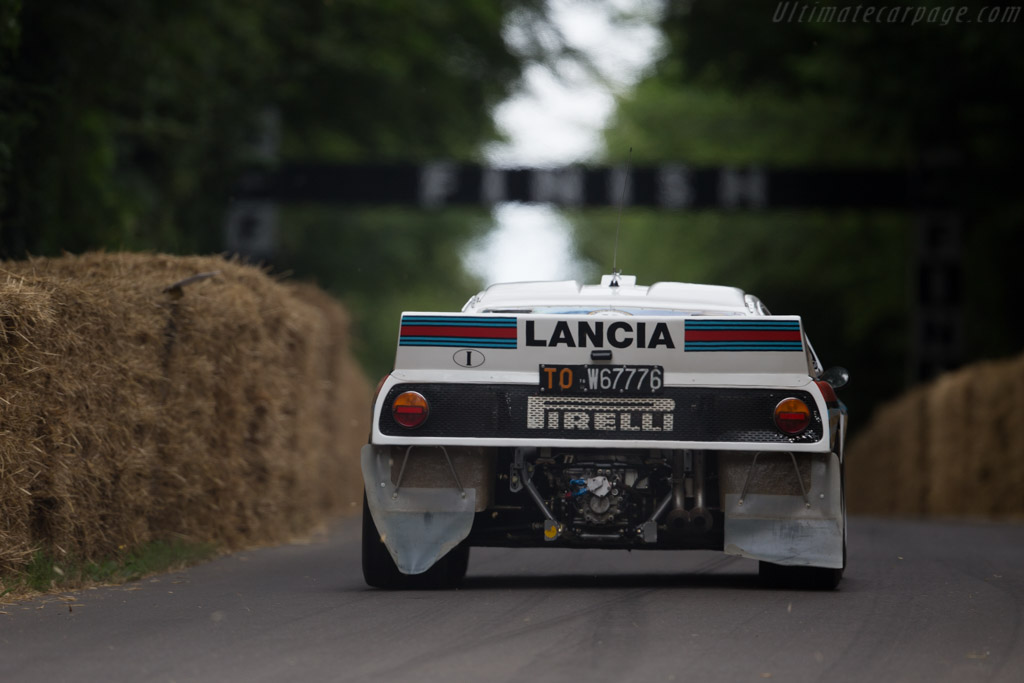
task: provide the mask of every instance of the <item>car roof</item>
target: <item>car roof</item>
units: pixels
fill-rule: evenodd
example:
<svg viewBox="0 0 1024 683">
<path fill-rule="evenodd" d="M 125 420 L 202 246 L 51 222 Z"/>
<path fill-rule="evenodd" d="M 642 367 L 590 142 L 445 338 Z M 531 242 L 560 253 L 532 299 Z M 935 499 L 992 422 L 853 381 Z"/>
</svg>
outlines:
<svg viewBox="0 0 1024 683">
<path fill-rule="evenodd" d="M 581 285 L 574 280 L 521 282 L 494 284 L 471 298 L 462 310 L 466 312 L 480 312 L 543 311 L 561 308 L 598 309 L 602 308 L 637 309 L 659 309 L 669 311 L 680 311 L 696 314 L 756 315 L 760 313 L 756 298 L 745 294 L 741 289 L 725 286 L 672 282 L 660 282 L 647 286 L 637 285 L 635 275 L 604 275 L 600 285 Z M 613 278 L 617 279 L 617 285 L 613 287 Z"/>
</svg>

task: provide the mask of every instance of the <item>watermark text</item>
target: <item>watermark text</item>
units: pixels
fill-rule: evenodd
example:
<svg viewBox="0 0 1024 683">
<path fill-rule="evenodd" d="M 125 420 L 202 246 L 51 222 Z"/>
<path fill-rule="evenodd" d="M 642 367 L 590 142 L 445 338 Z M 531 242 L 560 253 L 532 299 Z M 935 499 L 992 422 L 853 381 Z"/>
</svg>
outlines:
<svg viewBox="0 0 1024 683">
<path fill-rule="evenodd" d="M 907 24 L 911 25 L 926 24 L 936 24 L 940 25 L 977 23 L 984 24 L 1001 24 L 1016 23 L 1021 15 L 1021 6 L 987 6 L 979 9 L 965 6 L 924 6 L 847 5 L 841 6 L 791 1 L 783 1 L 777 3 L 772 19 L 774 23 L 846 23 Z"/>
</svg>

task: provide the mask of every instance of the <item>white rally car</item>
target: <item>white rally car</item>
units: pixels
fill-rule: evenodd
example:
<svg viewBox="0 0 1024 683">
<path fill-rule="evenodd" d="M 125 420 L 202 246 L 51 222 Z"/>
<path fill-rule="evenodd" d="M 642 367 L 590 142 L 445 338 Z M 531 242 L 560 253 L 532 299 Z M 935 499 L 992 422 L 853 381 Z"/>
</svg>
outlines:
<svg viewBox="0 0 1024 683">
<path fill-rule="evenodd" d="M 362 551 L 363 576 L 369 585 L 385 588 L 456 585 L 466 574 L 470 546 L 654 549 L 711 549 L 759 561 L 759 575 L 770 583 L 832 589 L 839 583 L 846 561 L 846 519 L 843 488 L 843 449 L 847 412 L 834 390 L 847 382 L 844 368 L 822 369 L 798 316 L 772 316 L 757 298 L 735 288 L 667 282 L 638 287 L 635 276 L 612 274 L 593 287 L 571 281 L 499 284 L 472 297 L 459 313 L 403 312 L 394 370 L 381 381 L 374 402 L 371 441 L 360 453 L 365 486 Z"/>
</svg>

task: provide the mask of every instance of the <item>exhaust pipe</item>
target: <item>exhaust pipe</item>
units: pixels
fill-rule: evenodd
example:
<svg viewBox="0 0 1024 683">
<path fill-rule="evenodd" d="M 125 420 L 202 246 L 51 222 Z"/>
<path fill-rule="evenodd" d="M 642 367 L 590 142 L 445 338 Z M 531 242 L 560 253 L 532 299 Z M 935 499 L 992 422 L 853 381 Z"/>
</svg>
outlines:
<svg viewBox="0 0 1024 683">
<path fill-rule="evenodd" d="M 685 508 L 686 489 L 685 458 L 685 452 L 680 451 L 675 453 L 673 457 L 672 492 L 672 509 L 666 518 L 666 524 L 671 528 L 679 530 L 688 525 L 690 521 L 690 514 Z"/>
<path fill-rule="evenodd" d="M 666 524 L 677 530 L 685 529 L 696 532 L 704 532 L 710 530 L 714 525 L 713 517 L 705 506 L 705 451 L 683 451 L 675 454 L 673 461 L 672 492 L 672 500 L 673 508 L 666 518 Z M 695 506 L 687 511 L 685 506 L 686 490 L 685 456 L 688 452 L 692 458 L 693 475 L 692 494 Z"/>
<path fill-rule="evenodd" d="M 714 521 L 712 516 L 705 506 L 705 451 L 697 451 L 693 453 L 694 467 L 694 508 L 689 511 L 690 521 L 698 531 L 708 531 L 713 527 Z"/>
</svg>

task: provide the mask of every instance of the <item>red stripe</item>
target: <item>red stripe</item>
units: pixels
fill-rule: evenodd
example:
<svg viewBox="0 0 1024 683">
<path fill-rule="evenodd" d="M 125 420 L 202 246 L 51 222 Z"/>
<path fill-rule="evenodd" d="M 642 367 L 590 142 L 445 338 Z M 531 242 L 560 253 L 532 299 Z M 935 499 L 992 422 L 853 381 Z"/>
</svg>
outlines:
<svg viewBox="0 0 1024 683">
<path fill-rule="evenodd" d="M 424 326 L 402 325 L 401 330 L 401 336 L 453 337 L 489 338 L 502 339 L 513 339 L 517 337 L 517 328 L 513 327 L 500 328 L 496 327 L 471 327 L 449 326 Z"/>
<path fill-rule="evenodd" d="M 426 411 L 423 406 L 408 406 L 401 405 L 395 406 L 393 412 L 403 414 L 422 414 Z"/>
<path fill-rule="evenodd" d="M 691 330 L 687 329 L 685 335 L 685 341 L 801 341 L 801 333 L 797 331 L 758 330 L 744 331 L 709 330 Z"/>
</svg>

